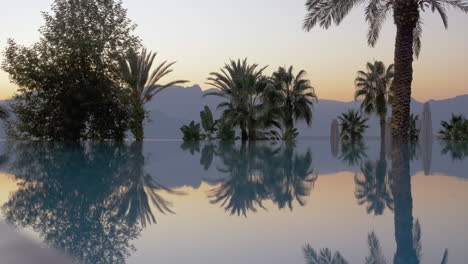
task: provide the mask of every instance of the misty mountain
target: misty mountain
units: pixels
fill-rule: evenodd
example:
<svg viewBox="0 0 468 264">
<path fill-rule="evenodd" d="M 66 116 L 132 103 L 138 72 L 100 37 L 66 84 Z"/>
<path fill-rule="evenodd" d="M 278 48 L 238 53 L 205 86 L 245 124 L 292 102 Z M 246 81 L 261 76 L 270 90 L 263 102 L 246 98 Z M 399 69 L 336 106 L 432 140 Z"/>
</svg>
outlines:
<svg viewBox="0 0 468 264">
<path fill-rule="evenodd" d="M 145 136 L 148 138 L 161 138 L 168 139 L 181 138 L 180 126 L 187 124 L 193 120 L 199 122 L 199 112 L 203 109 L 204 105 L 208 105 L 214 112 L 216 117 L 220 117 L 221 111 L 215 111 L 217 106 L 223 99 L 211 96 L 207 97 L 202 96 L 208 91 L 202 91 L 198 85 L 186 88 L 178 87 L 168 89 L 160 94 L 152 101 L 148 103 L 147 108 L 150 112 L 150 117 L 152 121 L 147 124 L 145 130 Z M 359 102 L 354 101 L 348 102 L 343 102 L 331 100 L 319 100 L 314 106 L 312 127 L 308 127 L 303 123 L 298 125 L 301 137 L 328 137 L 330 133 L 330 127 L 332 120 L 342 113 L 350 109 L 359 109 Z M 468 115 L 468 95 L 465 95 L 443 100 L 430 100 L 431 107 L 434 133 L 440 130 L 440 121 L 449 119 L 452 113 Z M 366 133 L 366 137 L 379 137 L 379 126 L 378 119 L 374 116 L 370 116 L 369 127 Z M 421 116 L 424 102 L 412 100 L 412 112 Z"/>
<path fill-rule="evenodd" d="M 179 139 L 183 136 L 179 128 L 193 120 L 199 122 L 199 113 L 206 104 L 211 108 L 217 119 L 221 115 L 221 111 L 216 110 L 216 106 L 222 101 L 222 98 L 211 96 L 206 97 L 202 96 L 208 91 L 204 91 L 197 85 L 190 87 L 173 87 L 162 92 L 146 105 L 146 108 L 149 112 L 150 121 L 145 124 L 145 137 L 151 139 Z M 308 127 L 303 123 L 297 124 L 301 137 L 328 137 L 330 133 L 330 127 L 332 120 L 342 113 L 350 109 L 359 109 L 359 102 L 354 101 L 348 102 L 343 102 L 331 100 L 319 100 L 314 106 L 312 127 Z M 429 101 L 431 105 L 432 117 L 434 133 L 440 130 L 440 121 L 449 119 L 452 113 L 468 115 L 468 95 L 456 96 L 458 97 L 442 100 L 433 100 Z M 369 128 L 366 133 L 366 137 L 379 137 L 379 124 L 377 119 L 374 115 L 370 117 Z M 412 99 L 412 112 L 421 116 L 423 109 L 423 103 Z M 3 128 L 0 132 L 0 138 L 4 138 Z"/>
</svg>

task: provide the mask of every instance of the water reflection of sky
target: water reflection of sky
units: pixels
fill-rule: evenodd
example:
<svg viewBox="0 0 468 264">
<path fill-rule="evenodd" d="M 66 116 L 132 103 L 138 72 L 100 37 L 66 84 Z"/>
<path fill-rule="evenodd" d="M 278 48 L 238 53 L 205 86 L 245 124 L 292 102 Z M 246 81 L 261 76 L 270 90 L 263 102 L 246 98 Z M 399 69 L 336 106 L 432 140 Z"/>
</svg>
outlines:
<svg viewBox="0 0 468 264">
<path fill-rule="evenodd" d="M 181 146 L 182 142 L 147 142 L 142 146 L 85 144 L 79 147 L 42 145 L 38 143 L 2 143 L 1 149 L 6 159 L 2 159 L 0 181 L 0 201 L 2 205 L 2 215 L 33 237 L 38 236 L 50 246 L 61 248 L 77 259 L 96 254 L 86 260 L 96 263 L 154 263 L 305 263 L 302 249 L 306 243 L 317 249 L 327 247 L 342 254 L 351 263 L 363 263 L 368 254 L 367 235 L 374 230 L 388 263 L 392 262 L 396 250 L 391 193 L 387 171 L 391 169 L 391 161 L 380 153 L 379 141 L 368 141 L 364 148 L 340 146 L 340 152 L 333 155 L 329 141 L 304 141 L 292 146 L 271 145 L 263 143 L 243 148 L 240 144 L 224 146 L 204 143 Z M 465 149 L 435 142 L 430 148 L 422 147 L 412 149 L 411 173 L 412 215 L 421 222 L 422 263 L 440 263 L 445 249 L 449 252 L 449 263 L 463 263 L 467 257 L 468 187 L 467 175 L 468 163 L 464 157 Z M 94 240 L 93 232 L 102 237 L 88 244 L 72 244 L 73 239 Z M 86 248 L 107 242 L 111 244 L 93 250 Z M 83 209 L 82 213 L 70 212 L 66 209 L 74 210 Z M 53 219 L 46 224 L 37 223 L 46 219 Z M 97 222 L 103 223 L 100 227 L 89 226 Z M 364 191 L 365 195 L 357 199 L 357 193 Z M 391 202 L 385 203 L 385 190 Z M 111 227 L 118 227 L 125 232 L 117 232 Z M 67 232 L 57 232 L 54 228 L 60 228 Z M 115 258 L 102 256 L 113 253 Z M 360 188 L 357 179 L 363 182 Z M 379 203 L 385 207 L 379 210 Z"/>
</svg>

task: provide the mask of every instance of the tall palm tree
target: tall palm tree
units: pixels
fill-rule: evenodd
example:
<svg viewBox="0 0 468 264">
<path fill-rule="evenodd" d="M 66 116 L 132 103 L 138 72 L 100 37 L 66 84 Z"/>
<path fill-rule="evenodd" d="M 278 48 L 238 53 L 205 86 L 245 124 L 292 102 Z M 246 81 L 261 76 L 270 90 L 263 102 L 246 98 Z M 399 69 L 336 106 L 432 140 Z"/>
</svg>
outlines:
<svg viewBox="0 0 468 264">
<path fill-rule="evenodd" d="M 281 66 L 276 72 L 273 73 L 272 80 L 272 84 L 269 89 L 271 92 L 269 96 L 271 106 L 277 108 L 282 127 L 286 132 L 294 129 L 295 121 L 304 120 L 310 127 L 312 120 L 312 113 L 313 101 L 317 99 L 314 89 L 311 85 L 309 80 L 305 79 L 306 71 L 302 70 L 295 76 L 293 72 L 293 66 L 291 66 L 287 69 Z"/>
<path fill-rule="evenodd" d="M 146 113 L 144 107 L 146 103 L 153 99 L 153 97 L 162 91 L 174 85 L 188 82 L 186 80 L 180 80 L 172 81 L 166 84 L 159 84 L 160 80 L 169 74 L 173 71 L 171 68 L 175 63 L 165 61 L 158 65 L 156 65 L 154 70 L 152 71 L 154 61 L 157 53 L 148 52 L 145 48 L 139 54 L 134 51 L 130 51 L 125 60 L 121 62 L 121 72 L 123 80 L 129 91 L 129 100 L 131 105 L 132 119 L 130 123 L 130 129 L 137 141 L 143 140 L 144 136 L 143 124 L 144 122 Z"/>
<path fill-rule="evenodd" d="M 428 10 L 439 13 L 442 19 L 444 26 L 448 26 L 447 8 L 451 7 L 462 11 L 468 14 L 468 2 L 461 0 L 345 0 L 339 1 L 333 0 L 306 0 L 307 13 L 302 27 L 308 32 L 317 25 L 326 29 L 330 27 L 332 23 L 339 25 L 347 14 L 355 7 L 362 3 L 366 3 L 365 14 L 366 20 L 369 24 L 370 28 L 368 34 L 368 44 L 373 47 L 376 43 L 379 37 L 382 26 L 387 16 L 393 13 L 393 17 L 396 28 L 396 35 L 394 59 L 395 69 L 395 77 L 391 88 L 394 96 L 392 112 L 392 133 L 394 137 L 407 138 L 408 134 L 410 111 L 411 91 L 411 87 L 413 76 L 413 65 L 414 56 L 418 57 L 421 49 L 422 19 L 420 14 Z"/>
<path fill-rule="evenodd" d="M 366 66 L 366 71 L 358 71 L 355 81 L 355 85 L 357 89 L 355 93 L 355 100 L 362 99 L 361 108 L 365 113 L 370 114 L 375 113 L 380 119 L 380 127 L 381 131 L 380 135 L 381 143 L 381 151 L 385 152 L 386 117 L 388 110 L 388 106 L 391 102 L 392 98 L 390 91 L 390 87 L 393 79 L 394 73 L 393 64 L 387 68 L 383 62 L 379 61 L 372 63 L 368 62 Z"/>
<path fill-rule="evenodd" d="M 260 96 L 267 86 L 267 80 L 262 74 L 265 68 L 259 68 L 258 64 L 248 64 L 247 59 L 236 61 L 232 60 L 228 63 L 218 72 L 211 72 L 208 80 L 208 84 L 213 86 L 219 90 L 207 92 L 204 96 L 218 96 L 227 100 L 219 104 L 217 109 L 224 109 L 223 114 L 223 119 L 236 126 L 240 127 L 241 131 L 241 137 L 243 141 L 248 139 L 252 140 L 256 140 L 256 130 L 261 123 L 263 103 Z"/>
</svg>

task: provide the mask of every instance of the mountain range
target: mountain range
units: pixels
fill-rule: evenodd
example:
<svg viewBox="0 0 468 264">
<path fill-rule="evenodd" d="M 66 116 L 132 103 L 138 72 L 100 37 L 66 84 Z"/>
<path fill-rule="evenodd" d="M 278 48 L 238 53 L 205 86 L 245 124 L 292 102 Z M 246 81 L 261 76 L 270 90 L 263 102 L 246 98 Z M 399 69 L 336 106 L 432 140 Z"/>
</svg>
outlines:
<svg viewBox="0 0 468 264">
<path fill-rule="evenodd" d="M 149 121 L 145 126 L 145 137 L 149 139 L 179 139 L 183 136 L 179 128 L 193 120 L 197 122 L 200 120 L 199 113 L 205 105 L 209 106 L 213 111 L 216 118 L 220 118 L 221 110 L 216 110 L 216 106 L 223 100 L 220 98 L 211 96 L 205 97 L 203 95 L 210 90 L 203 91 L 198 85 L 190 87 L 182 87 L 174 86 L 162 92 L 146 105 L 146 108 L 149 112 Z M 308 127 L 303 123 L 297 124 L 301 137 L 305 138 L 312 137 L 329 137 L 330 133 L 330 126 L 333 119 L 349 109 L 359 109 L 359 101 L 344 102 L 324 99 L 320 99 L 314 104 L 313 119 L 312 126 Z M 468 95 L 462 95 L 454 98 L 439 100 L 430 100 L 433 128 L 435 133 L 441 129 L 440 121 L 450 119 L 451 113 L 468 115 Z M 366 137 L 378 137 L 379 133 L 379 125 L 376 117 L 373 114 L 368 122 L 369 128 L 366 132 Z M 422 114 L 424 101 L 423 103 L 413 99 L 411 103 L 413 113 L 420 115 Z M 0 130 L 0 138 L 4 138 L 4 131 Z"/>
</svg>

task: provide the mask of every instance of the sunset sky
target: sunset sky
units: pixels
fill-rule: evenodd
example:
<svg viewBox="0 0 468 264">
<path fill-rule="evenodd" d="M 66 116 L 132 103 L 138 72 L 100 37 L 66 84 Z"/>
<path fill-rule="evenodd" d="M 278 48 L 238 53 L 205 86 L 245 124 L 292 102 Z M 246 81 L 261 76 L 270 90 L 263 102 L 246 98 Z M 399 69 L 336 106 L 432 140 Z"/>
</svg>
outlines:
<svg viewBox="0 0 468 264">
<path fill-rule="evenodd" d="M 392 63 L 395 30 L 391 18 L 386 24 L 381 38 L 376 48 L 369 48 L 366 43 L 367 26 L 364 20 L 362 8 L 355 9 L 339 27 L 334 27 L 328 30 L 316 29 L 309 33 L 302 31 L 302 21 L 305 13 L 304 0 L 239 0 L 235 1 L 219 0 L 152 0 L 123 0 L 129 16 L 138 26 L 136 33 L 142 38 L 145 46 L 151 50 L 159 52 L 159 60 L 177 60 L 173 73 L 166 81 L 173 79 L 186 79 L 191 81 L 190 85 L 198 84 L 204 89 L 211 88 L 205 84 L 208 74 L 222 66 L 227 60 L 247 57 L 250 61 L 269 66 L 268 75 L 279 66 L 293 65 L 297 69 L 306 70 L 319 98 L 346 101 L 353 100 L 354 87 L 353 82 L 356 71 L 364 67 L 367 61 L 382 60 L 388 64 Z M 428 14 L 423 15 L 425 26 L 421 58 L 415 62 L 415 77 L 413 89 L 413 97 L 419 100 L 442 99 L 468 93 L 468 15 L 449 10 L 449 29 L 445 31 L 438 15 Z M 30 45 L 39 39 L 38 29 L 44 23 L 40 11 L 49 11 L 52 0 L 24 0 L 3 2 L 0 12 L 0 50 L 4 50 L 7 38 L 12 38 L 21 44 Z M 16 87 L 9 83 L 7 74 L 0 70 L 0 99 L 10 98 L 15 92 Z"/>
</svg>

